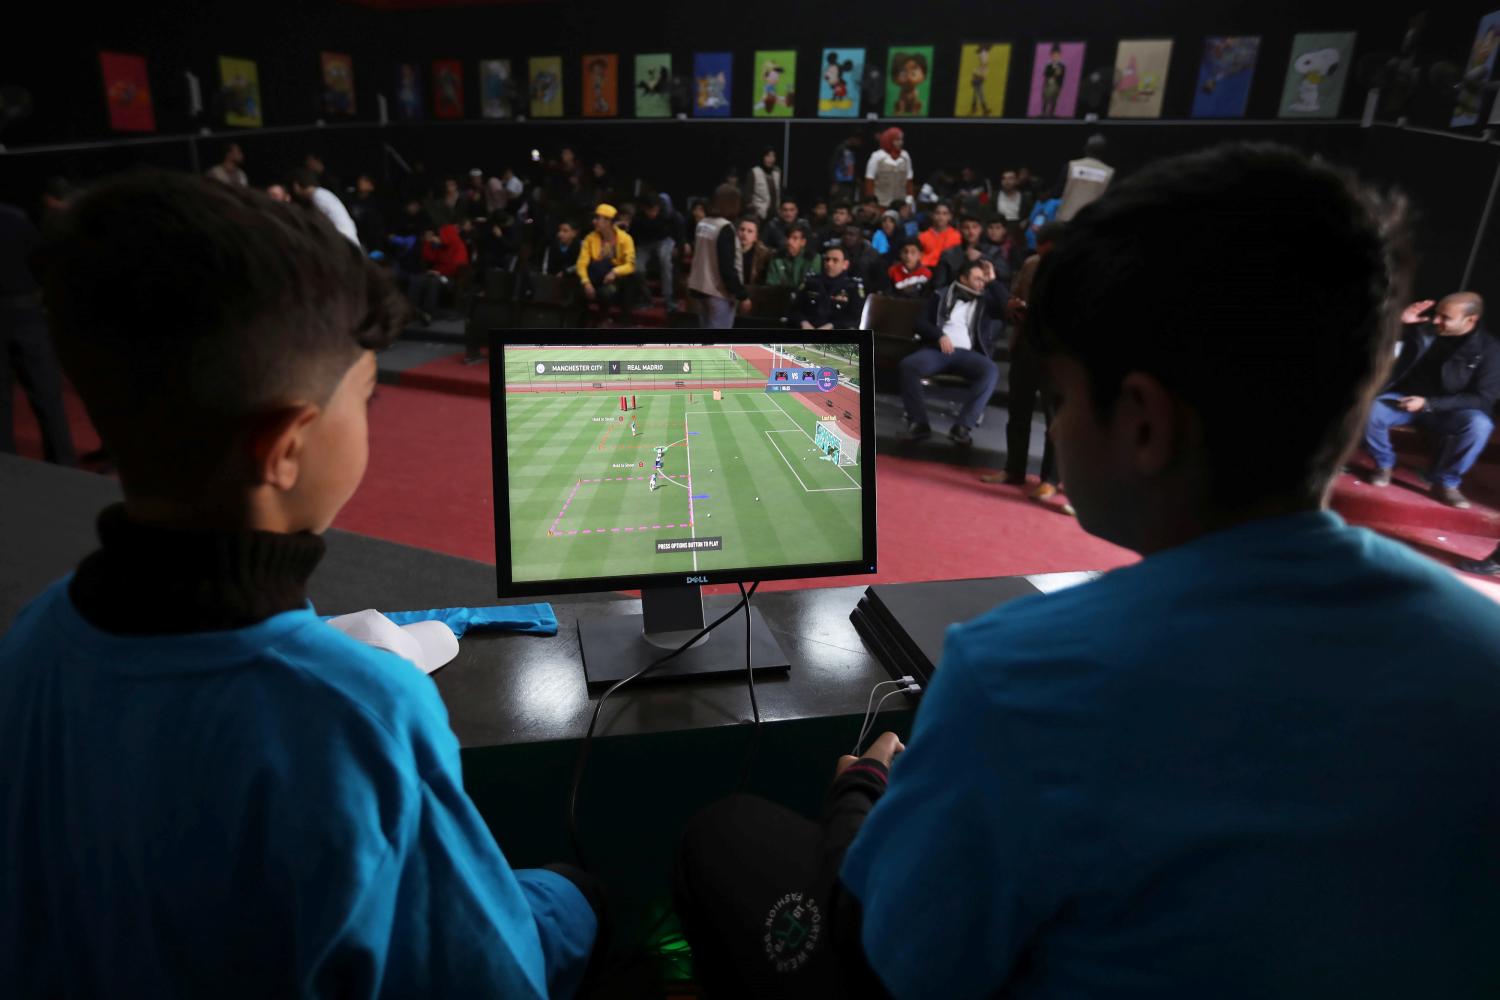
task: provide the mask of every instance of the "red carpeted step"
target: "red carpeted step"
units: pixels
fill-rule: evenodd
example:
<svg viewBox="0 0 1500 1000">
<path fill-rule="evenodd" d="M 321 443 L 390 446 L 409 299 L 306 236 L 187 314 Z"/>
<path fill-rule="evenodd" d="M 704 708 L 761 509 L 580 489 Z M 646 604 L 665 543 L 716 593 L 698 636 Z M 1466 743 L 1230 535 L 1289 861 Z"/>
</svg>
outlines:
<svg viewBox="0 0 1500 1000">
<path fill-rule="evenodd" d="M 466 365 L 463 353 L 459 352 L 415 367 L 400 373 L 397 378 L 397 384 L 405 387 L 489 399 L 489 367 L 488 360 Z"/>
</svg>

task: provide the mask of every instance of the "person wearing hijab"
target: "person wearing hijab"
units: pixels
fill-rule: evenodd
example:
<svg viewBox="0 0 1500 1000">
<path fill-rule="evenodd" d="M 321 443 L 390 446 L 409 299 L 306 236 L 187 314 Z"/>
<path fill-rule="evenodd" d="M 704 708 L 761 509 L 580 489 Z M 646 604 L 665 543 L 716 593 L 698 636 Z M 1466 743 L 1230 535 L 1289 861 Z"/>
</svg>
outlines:
<svg viewBox="0 0 1500 1000">
<path fill-rule="evenodd" d="M 865 195 L 873 194 L 881 205 L 889 206 L 893 202 L 912 199 L 914 192 L 914 171 L 911 155 L 903 149 L 904 135 L 901 129 L 893 127 L 882 132 L 879 138 L 880 148 L 870 156 L 865 173 Z"/>
</svg>

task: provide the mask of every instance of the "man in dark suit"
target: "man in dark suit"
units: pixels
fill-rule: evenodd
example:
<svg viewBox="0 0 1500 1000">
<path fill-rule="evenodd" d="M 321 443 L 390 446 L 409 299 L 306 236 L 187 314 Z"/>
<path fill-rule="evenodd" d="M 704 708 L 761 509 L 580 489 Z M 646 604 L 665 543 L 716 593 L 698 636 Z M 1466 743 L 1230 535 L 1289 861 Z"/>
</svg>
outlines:
<svg viewBox="0 0 1500 1000">
<path fill-rule="evenodd" d="M 958 375 L 970 381 L 971 392 L 948 434 L 956 445 L 972 445 L 972 433 L 998 381 L 998 368 L 991 359 L 990 324 L 986 318 L 1000 315 L 1008 299 L 1008 288 L 997 279 L 992 262 L 982 258 L 960 263 L 955 281 L 930 297 L 915 326 L 924 344 L 899 363 L 899 378 L 910 427 L 900 439 L 914 442 L 932 436 L 921 380 L 944 372 Z"/>
<path fill-rule="evenodd" d="M 1376 465 L 1369 482 L 1378 488 L 1388 485 L 1397 459 L 1390 441 L 1390 428 L 1411 424 L 1437 433 L 1443 440 L 1431 472 L 1433 497 L 1457 509 L 1471 506 L 1459 490 L 1462 478 L 1484 450 L 1494 425 L 1493 413 L 1500 396 L 1500 343 L 1480 325 L 1484 300 L 1473 292 L 1458 292 L 1435 304 L 1431 299 L 1415 303 L 1403 310 L 1402 321 L 1406 324 L 1393 377 L 1373 404 L 1363 440 Z"/>
</svg>

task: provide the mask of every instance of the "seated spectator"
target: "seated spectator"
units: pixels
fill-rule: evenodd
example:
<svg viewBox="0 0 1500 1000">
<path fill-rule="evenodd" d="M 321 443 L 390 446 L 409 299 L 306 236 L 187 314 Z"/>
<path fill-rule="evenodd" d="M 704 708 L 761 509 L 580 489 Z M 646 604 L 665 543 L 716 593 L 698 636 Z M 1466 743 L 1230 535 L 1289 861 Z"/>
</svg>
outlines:
<svg viewBox="0 0 1500 1000">
<path fill-rule="evenodd" d="M 809 248 L 808 230 L 806 222 L 798 221 L 788 229 L 783 249 L 771 259 L 766 278 L 766 284 L 780 287 L 799 288 L 807 276 L 819 274 L 822 268 L 820 256 Z"/>
<path fill-rule="evenodd" d="M 1470 291 L 1451 294 L 1435 306 L 1431 300 L 1415 303 L 1404 309 L 1400 320 L 1405 324 L 1396 369 L 1369 412 L 1363 441 L 1376 466 L 1369 482 L 1378 487 L 1388 486 L 1397 457 L 1390 441 L 1390 428 L 1411 424 L 1440 436 L 1441 444 L 1430 475 L 1433 498 L 1460 510 L 1471 506 L 1460 490 L 1462 479 L 1483 452 L 1493 428 L 1493 415 L 1500 398 L 1500 343 L 1481 324 L 1483 299 Z"/>
<path fill-rule="evenodd" d="M 863 196 L 856 207 L 854 215 L 854 222 L 869 236 L 878 228 L 883 209 L 875 196 L 872 194 Z"/>
<path fill-rule="evenodd" d="M 511 269 L 516 262 L 520 245 L 521 233 L 515 219 L 507 212 L 492 212 L 492 214 L 474 226 L 474 239 L 480 267 L 491 269 Z"/>
<path fill-rule="evenodd" d="M 511 166 L 505 166 L 496 178 L 511 199 L 518 199 L 523 197 L 525 190 L 524 184 Z"/>
<path fill-rule="evenodd" d="M 290 195 L 283 184 L 273 183 L 266 187 L 265 192 L 273 201 L 284 203 L 288 203 L 292 200 Z"/>
<path fill-rule="evenodd" d="M 926 294 L 933 279 L 932 271 L 921 262 L 921 247 L 915 242 L 909 240 L 901 245 L 899 253 L 900 261 L 889 268 L 888 281 L 893 295 L 904 298 L 921 298 Z"/>
<path fill-rule="evenodd" d="M 631 202 L 623 202 L 618 208 L 614 223 L 617 231 L 630 232 L 635 218 L 635 205 Z"/>
<path fill-rule="evenodd" d="M 355 194 L 348 207 L 349 214 L 354 222 L 359 241 L 367 253 L 384 253 L 386 246 L 386 230 L 383 212 L 381 208 L 373 178 L 366 174 L 360 174 L 356 179 Z"/>
<path fill-rule="evenodd" d="M 984 220 L 984 235 L 981 247 L 986 256 L 995 262 L 998 274 L 1004 281 L 1024 263 L 1024 248 L 1021 242 L 1014 237 L 1011 226 L 1003 216 L 993 215 Z"/>
<path fill-rule="evenodd" d="M 920 231 L 917 237 L 923 250 L 923 263 L 930 268 L 936 269 L 940 263 L 943 253 L 961 244 L 961 235 L 951 225 L 953 215 L 951 207 L 946 201 L 940 201 L 933 206 L 929 214 L 928 226 Z"/>
<path fill-rule="evenodd" d="M 901 221 L 904 234 L 907 238 L 915 239 L 920 231 L 921 226 L 916 207 L 912 202 L 903 200 L 891 204 L 889 210 L 896 211 Z"/>
<path fill-rule="evenodd" d="M 670 309 L 674 302 L 675 257 L 676 248 L 685 244 L 685 225 L 681 215 L 668 205 L 664 196 L 649 192 L 642 199 L 640 212 L 635 221 L 631 234 L 636 246 L 637 258 L 643 277 L 653 268 L 658 272 L 663 302 Z"/>
<path fill-rule="evenodd" d="M 615 226 L 617 210 L 611 205 L 602 202 L 594 209 L 593 230 L 584 240 L 579 255 L 576 270 L 585 298 L 592 302 L 597 301 L 604 306 L 623 303 L 624 287 L 621 280 L 635 272 L 635 251 L 633 237 Z"/>
<path fill-rule="evenodd" d="M 886 262 L 894 262 L 899 256 L 899 251 L 908 239 L 904 233 L 899 214 L 893 210 L 888 210 L 881 215 L 878 226 L 871 236 L 871 244 Z"/>
<path fill-rule="evenodd" d="M 983 177 L 969 164 L 962 167 L 955 185 L 954 197 L 961 212 L 978 216 L 986 210 L 991 199 L 992 189 L 989 181 Z"/>
<path fill-rule="evenodd" d="M 812 203 L 806 220 L 812 234 L 814 248 L 820 248 L 822 240 L 826 231 L 831 225 L 831 217 L 828 200 L 824 198 L 815 198 Z"/>
<path fill-rule="evenodd" d="M 429 196 L 423 203 L 425 214 L 436 225 L 456 224 L 460 221 L 461 193 L 459 182 L 453 177 L 443 178 L 441 194 Z"/>
<path fill-rule="evenodd" d="M 848 265 L 847 274 L 859 280 L 866 293 L 886 290 L 887 284 L 887 268 L 883 258 L 864 237 L 858 226 L 851 224 L 843 228 L 839 235 L 838 245 L 843 249 Z"/>
<path fill-rule="evenodd" d="M 862 315 L 865 293 L 861 282 L 848 274 L 848 262 L 841 246 L 834 246 L 823 252 L 823 274 L 811 274 L 805 279 L 794 298 L 787 317 L 788 326 L 807 330 L 856 329 Z"/>
<path fill-rule="evenodd" d="M 1006 221 L 1014 224 L 1026 219 L 1035 200 L 1034 195 L 1022 186 L 1018 172 L 1013 169 L 1007 169 L 1001 174 L 999 191 L 994 196 L 993 209 Z"/>
<path fill-rule="evenodd" d="M 851 225 L 853 217 L 851 208 L 848 203 L 840 202 L 833 206 L 828 225 L 823 231 L 817 247 L 821 250 L 842 242 L 844 230 Z"/>
<path fill-rule="evenodd" d="M 450 223 L 424 232 L 421 250 L 424 263 L 429 271 L 449 281 L 455 280 L 469 262 L 469 255 L 458 226 Z"/>
<path fill-rule="evenodd" d="M 903 359 L 898 367 L 901 391 L 909 426 L 901 441 L 927 440 L 932 434 L 921 380 L 940 374 L 955 374 L 970 381 L 969 393 L 948 434 L 954 443 L 964 447 L 972 445 L 972 429 L 978 424 L 998 381 L 998 368 L 992 360 L 988 318 L 1001 315 L 1009 296 L 1004 284 L 996 280 L 993 266 L 987 259 L 966 260 L 958 269 L 954 282 L 931 296 L 917 321 L 917 331 L 923 345 Z"/>
<path fill-rule="evenodd" d="M 779 250 L 784 247 L 787 235 L 800 220 L 798 204 L 794 198 L 783 197 L 779 206 L 777 217 L 768 221 L 763 229 L 762 238 L 772 249 Z"/>
<path fill-rule="evenodd" d="M 552 275 L 570 272 L 576 272 L 581 246 L 578 236 L 578 227 L 570 220 L 564 219 L 558 223 L 555 237 L 547 246 L 543 253 L 540 270 L 544 274 Z"/>
<path fill-rule="evenodd" d="M 985 228 L 976 216 L 966 214 L 961 219 L 957 228 L 959 243 L 943 252 L 936 267 L 932 268 L 934 284 L 938 287 L 945 287 L 955 281 L 959 265 L 968 260 L 990 259 L 981 242 Z M 997 276 L 1008 284 L 1009 268 L 1006 266 L 1004 276 L 997 271 Z"/>
<path fill-rule="evenodd" d="M 1144 558 L 1072 589 L 1015 600 L 950 630 L 906 747 L 894 733 L 840 761 L 820 825 L 758 799 L 738 796 L 694 819 L 681 845 L 676 898 L 705 994 L 756 976 L 767 912 L 790 892 L 831 944 L 806 967 L 839 972 L 843 996 L 1171 998 L 1490 997 L 1500 979 L 1500 954 L 1488 929 L 1500 925 L 1500 800 L 1492 782 L 1500 748 L 1499 620 L 1493 602 L 1403 545 L 1346 525 L 1326 502 L 1393 345 L 1388 303 L 1401 293 L 1400 215 L 1344 175 L 1287 149 L 1233 145 L 1158 163 L 1127 179 L 1079 217 L 1040 270 L 1029 319 L 1059 396 L 1053 435 L 1082 527 Z M 817 986 L 799 973 L 778 973 L 778 987 Z M 781 845 L 810 842 L 809 858 L 793 859 Z M 1296 275 L 1267 295 L 1267 275 Z"/>
<path fill-rule="evenodd" d="M 591 879 L 563 868 L 513 871 L 465 789 L 459 748 L 435 684 L 410 662 L 322 622 L 307 599 L 308 580 L 326 550 L 322 535 L 361 481 L 369 448 L 367 410 L 376 382 L 376 353 L 400 333 L 402 308 L 383 275 L 318 214 L 269 202 L 258 193 L 179 174 L 128 174 L 83 196 L 49 257 L 47 292 L 52 329 L 64 366 L 118 469 L 123 499 L 98 515 L 99 548 L 31 603 L 0 642 L 0 751 L 7 761 L 0 841 L 0 946 L 7 993 L 22 997 L 101 992 L 148 996 L 569 996 L 578 991 L 601 932 Z M 172 302 L 174 322 L 161 322 L 162 302 Z"/>
<path fill-rule="evenodd" d="M 319 154 L 310 152 L 304 156 L 303 167 L 313 173 L 319 186 L 331 193 L 342 201 L 346 194 L 341 178 L 328 168 Z"/>
<path fill-rule="evenodd" d="M 359 246 L 359 236 L 352 218 L 341 200 L 331 192 L 319 186 L 317 176 L 310 170 L 304 167 L 293 172 L 290 183 L 291 193 L 295 201 L 308 208 L 316 210 L 328 219 L 335 229 L 353 244 Z"/>
<path fill-rule="evenodd" d="M 239 143 L 231 142 L 225 145 L 222 159 L 205 173 L 208 178 L 222 183 L 243 187 L 248 185 L 248 177 L 243 168 L 245 157 Z"/>
<path fill-rule="evenodd" d="M 742 258 L 741 271 L 742 279 L 745 285 L 762 285 L 766 283 L 766 277 L 772 253 L 759 238 L 759 218 L 753 214 L 745 214 L 740 217 L 737 224 L 737 235 L 739 252 Z M 748 298 L 740 303 L 740 312 L 749 312 L 751 304 Z"/>
</svg>

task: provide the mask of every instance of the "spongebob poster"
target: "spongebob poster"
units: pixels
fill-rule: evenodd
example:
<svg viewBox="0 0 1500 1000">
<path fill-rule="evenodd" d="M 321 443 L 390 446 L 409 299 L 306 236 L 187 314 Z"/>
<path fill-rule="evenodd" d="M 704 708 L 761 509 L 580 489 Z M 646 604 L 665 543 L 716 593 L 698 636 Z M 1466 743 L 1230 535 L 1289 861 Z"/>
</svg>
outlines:
<svg viewBox="0 0 1500 1000">
<path fill-rule="evenodd" d="M 1495 11 L 1482 18 L 1457 91 L 1457 99 L 1450 126 L 1460 127 L 1478 124 L 1481 113 L 1485 86 L 1491 79 L 1500 42 L 1500 11 Z"/>
<path fill-rule="evenodd" d="M 886 92 L 886 116 L 909 117 L 927 117 L 930 113 L 930 98 L 933 51 L 933 46 L 897 46 L 890 50 Z"/>
<path fill-rule="evenodd" d="M 1003 117 L 1007 82 L 1010 66 L 1011 48 L 1009 44 L 978 43 L 962 45 L 960 56 L 955 117 Z"/>
<path fill-rule="evenodd" d="M 100 51 L 99 58 L 110 123 L 110 127 L 116 131 L 141 132 L 155 132 L 156 127 L 146 62 L 144 56 Z"/>
<path fill-rule="evenodd" d="M 694 54 L 694 117 L 728 117 L 730 113 L 732 53 L 701 53 Z"/>
<path fill-rule="evenodd" d="M 1195 89 L 1191 115 L 1195 118 L 1239 118 L 1245 115 L 1261 38 L 1238 36 L 1213 36 L 1205 40 L 1204 53 Z"/>
<path fill-rule="evenodd" d="M 1354 32 L 1338 33 L 1303 33 L 1295 35 L 1280 106 L 1279 118 L 1334 118 L 1338 114 L 1346 83 L 1352 71 L 1352 58 L 1356 37 Z"/>
<path fill-rule="evenodd" d="M 649 53 L 635 55 L 635 116 L 641 118 L 662 118 L 671 115 L 672 58 L 670 53 Z"/>
<path fill-rule="evenodd" d="M 823 50 L 818 106 L 818 117 L 857 117 L 859 113 L 861 86 L 866 51 L 861 48 L 828 48 Z"/>
<path fill-rule="evenodd" d="M 795 50 L 756 51 L 753 62 L 755 76 L 753 93 L 755 97 L 752 107 L 752 117 L 793 117 L 795 108 L 796 57 Z"/>
<path fill-rule="evenodd" d="M 332 116 L 353 116 L 356 112 L 356 104 L 351 55 L 328 52 L 321 52 L 322 106 L 325 114 Z"/>
<path fill-rule="evenodd" d="M 257 63 L 251 60 L 220 56 L 219 62 L 222 105 L 225 124 L 236 127 L 261 127 L 263 123 L 263 110 L 259 88 Z"/>
<path fill-rule="evenodd" d="M 561 117 L 563 112 L 562 58 L 558 56 L 543 56 L 529 58 L 529 75 L 530 115 L 534 118 L 550 118 Z"/>
<path fill-rule="evenodd" d="M 1118 46 L 1108 114 L 1112 118 L 1160 118 L 1172 46 L 1172 40 L 1121 40 Z"/>
</svg>

